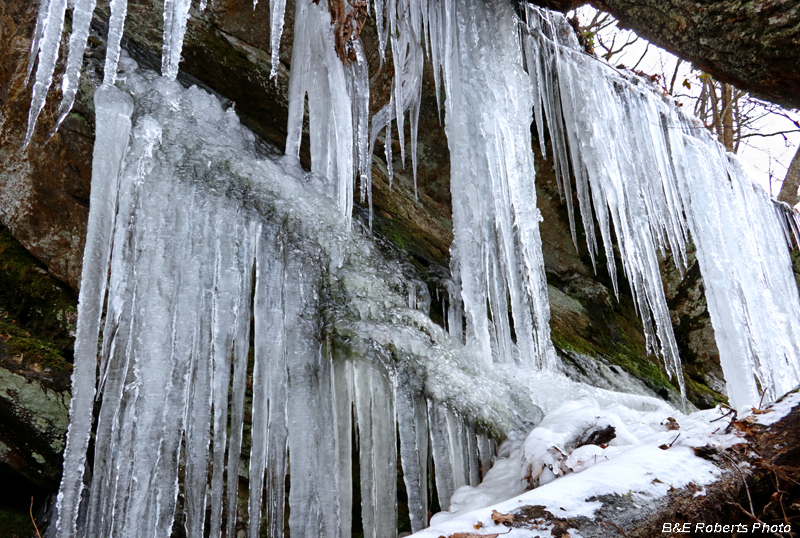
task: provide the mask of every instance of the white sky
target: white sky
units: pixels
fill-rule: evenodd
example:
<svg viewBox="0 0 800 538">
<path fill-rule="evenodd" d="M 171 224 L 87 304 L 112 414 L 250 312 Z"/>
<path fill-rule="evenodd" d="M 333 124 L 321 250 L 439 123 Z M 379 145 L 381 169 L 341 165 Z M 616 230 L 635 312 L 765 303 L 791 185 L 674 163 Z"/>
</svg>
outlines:
<svg viewBox="0 0 800 538">
<path fill-rule="evenodd" d="M 737 156 L 751 172 L 753 179 L 757 181 L 776 198 L 788 167 L 800 143 L 800 133 L 788 133 L 784 137 L 779 135 L 770 137 L 753 136 L 743 139 Z M 666 80 L 664 84 L 668 86 L 678 60 L 676 56 L 652 44 L 641 38 L 636 42 L 611 59 L 613 65 L 623 64 L 630 68 L 638 63 L 637 70 L 650 74 L 664 74 Z M 696 73 L 688 62 L 682 62 L 675 83 L 675 94 L 700 92 Z M 790 121 L 776 114 L 771 114 L 755 122 L 754 126 L 760 133 L 769 133 L 790 130 L 796 128 Z M 611 27 L 603 31 L 601 36 L 606 44 L 610 44 L 613 33 L 622 32 L 621 36 L 617 37 L 617 44 L 624 43 L 628 33 L 632 32 Z M 588 25 L 597 11 L 587 5 L 578 10 L 578 15 L 581 25 Z M 690 112 L 694 106 L 690 99 L 678 97 L 677 101 L 683 103 Z M 680 85 L 688 78 L 693 90 L 688 90 Z M 595 41 L 595 49 L 599 56 L 603 52 Z M 790 112 L 797 120 L 800 115 L 795 112 Z"/>
</svg>

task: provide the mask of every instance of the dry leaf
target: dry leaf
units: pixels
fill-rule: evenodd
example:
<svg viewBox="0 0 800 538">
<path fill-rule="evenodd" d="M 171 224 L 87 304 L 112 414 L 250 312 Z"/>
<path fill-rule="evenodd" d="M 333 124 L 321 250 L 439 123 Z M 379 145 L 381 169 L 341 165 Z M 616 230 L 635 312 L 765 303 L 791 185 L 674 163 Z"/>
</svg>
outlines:
<svg viewBox="0 0 800 538">
<path fill-rule="evenodd" d="M 514 521 L 514 516 L 511 514 L 502 514 L 494 509 L 491 516 L 491 517 L 495 524 L 501 524 L 511 525 Z"/>
<path fill-rule="evenodd" d="M 668 417 L 665 424 L 664 424 L 668 431 L 669 430 L 676 430 L 680 429 L 680 426 L 678 422 L 672 417 Z"/>
<path fill-rule="evenodd" d="M 746 419 L 741 420 L 736 420 L 732 421 L 732 426 L 736 429 L 748 435 L 755 434 L 756 430 L 753 426 L 752 422 Z"/>
</svg>

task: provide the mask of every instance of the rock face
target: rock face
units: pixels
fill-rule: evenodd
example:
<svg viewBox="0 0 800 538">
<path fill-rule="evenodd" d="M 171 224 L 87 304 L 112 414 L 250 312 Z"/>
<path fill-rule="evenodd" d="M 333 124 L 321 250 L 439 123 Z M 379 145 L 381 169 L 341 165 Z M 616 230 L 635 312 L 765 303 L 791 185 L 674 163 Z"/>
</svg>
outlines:
<svg viewBox="0 0 800 538">
<path fill-rule="evenodd" d="M 593 4 L 614 14 L 623 25 L 634 29 L 643 37 L 691 62 L 698 68 L 751 93 L 789 108 L 800 108 L 800 7 L 793 0 L 716 0 L 699 3 L 692 0 L 596 0 Z"/>
<path fill-rule="evenodd" d="M 0 425 L 0 478 L 4 483 L 15 484 L 14 495 L 0 494 L 0 513 L 7 508 L 27 509 L 32 495 L 39 501 L 57 486 L 61 476 L 61 454 L 64 448 L 64 438 L 68 424 L 69 392 L 71 368 L 67 358 L 71 357 L 77 298 L 72 290 L 49 275 L 45 267 L 28 253 L 11 235 L 6 228 L 0 226 Z"/>
<path fill-rule="evenodd" d="M 4 170 L 0 182 L 10 201 L 4 205 L 18 207 L 0 214 L 0 218 L 28 248 L 76 289 L 86 205 L 73 203 L 69 212 L 48 210 L 75 198 L 76 181 L 64 174 L 80 171 L 82 204 L 86 199 L 92 121 L 91 110 L 93 56 L 90 52 L 75 111 L 60 132 L 44 147 L 51 117 L 41 119 L 36 138 L 28 154 L 21 154 L 18 143 L 24 131 L 27 93 L 24 88 L 25 56 L 35 10 L 7 0 L 3 11 L 14 20 L 14 47 L 9 47 L 4 84 L 12 89 L 5 103 L 7 118 L 3 136 L 10 141 L 3 146 L 15 165 Z M 659 360 L 647 357 L 641 327 L 626 290 L 617 302 L 599 259 L 600 276 L 595 276 L 580 236 L 576 248 L 570 239 L 565 207 L 559 197 L 551 163 L 537 157 L 537 194 L 544 221 L 542 228 L 545 260 L 551 298 L 553 338 L 559 347 L 592 356 L 601 356 L 644 379 L 652 389 L 666 395 L 675 389 L 661 371 Z M 245 123 L 268 142 L 281 149 L 284 145 L 294 5 L 289 2 L 277 78 L 271 82 L 267 3 L 258 4 L 254 11 L 249 1 L 219 0 L 202 12 L 192 11 L 181 65 L 184 83 L 199 83 L 234 102 Z M 447 273 L 452 235 L 449 183 L 449 153 L 437 106 L 430 66 L 426 65 L 419 133 L 418 201 L 415 197 L 409 162 L 401 163 L 397 131 L 393 134 L 395 179 L 389 188 L 385 163 L 377 155 L 373 163 L 374 231 L 407 254 L 431 289 L 433 317 L 442 309 L 434 297 Z M 142 64 L 156 65 L 161 41 L 162 14 L 159 7 L 147 0 L 131 0 L 126 30 L 128 50 Z M 371 112 L 375 112 L 387 102 L 392 68 L 380 65 L 375 29 L 368 24 L 362 35 L 368 55 L 372 85 Z M 687 340 L 687 346 L 711 357 L 714 353 L 713 339 Z M 50 174 L 37 173 L 38 159 L 61 159 L 50 164 Z M 69 151 L 65 144 L 78 137 L 80 145 Z M 709 398 L 697 398 L 692 391 L 691 400 L 707 405 Z M 62 142 L 66 149 L 54 155 L 52 148 Z M 41 221 L 52 215 L 45 227 L 33 220 L 33 214 Z M 357 212 L 364 216 L 367 208 L 357 203 Z M 75 236 L 71 242 L 55 240 Z M 105 18 L 101 4 L 99 20 Z M 70 168 L 73 159 L 81 165 Z M 101 44 L 94 55 L 101 55 Z"/>
<path fill-rule="evenodd" d="M 100 35 L 92 37 L 76 105 L 58 133 L 48 140 L 58 96 L 49 99 L 30 148 L 22 150 L 31 87 L 25 85 L 27 58 L 36 10 L 35 2 L 0 0 L 0 160 L 0 223 L 10 231 L 0 235 L 19 254 L 11 235 L 43 263 L 28 258 L 26 271 L 2 266 L 0 292 L 0 313 L 8 311 L 7 318 L 0 317 L 0 424 L 0 459 L 26 481 L 51 488 L 59 473 L 61 440 L 65 431 L 71 342 L 70 327 L 76 301 L 73 291 L 58 286 L 48 273 L 78 290 L 88 207 L 94 127 L 92 97 L 103 52 L 103 12 L 108 7 L 101 2 L 96 26 Z M 677 401 L 675 385 L 664 375 L 660 359 L 647 355 L 644 337 L 627 285 L 623 284 L 619 300 L 614 297 L 603 259 L 598 259 L 598 274 L 591 265 L 580 229 L 577 247 L 572 244 L 565 206 L 558 193 L 552 165 L 537 153 L 537 200 L 544 219 L 541 228 L 552 315 L 552 338 L 577 377 L 592 378 L 594 369 L 610 380 L 620 368 L 642 381 L 643 389 Z M 290 65 L 294 3 L 289 1 L 277 80 L 271 80 L 267 2 L 253 6 L 251 0 L 217 0 L 203 12 L 192 11 L 184 48 L 181 81 L 202 85 L 233 102 L 244 123 L 271 145 L 283 149 L 286 135 L 288 72 Z M 418 200 L 415 196 L 410 162 L 400 163 L 399 141 L 394 130 L 394 182 L 390 189 L 384 160 L 376 155 L 373 168 L 374 233 L 387 244 L 403 251 L 430 289 L 432 318 L 436 320 L 443 308 L 436 295 L 447 277 L 452 230 L 449 185 L 449 154 L 435 96 L 430 64 L 425 71 L 420 118 Z M 695 263 L 683 280 L 665 260 L 666 288 L 687 376 L 689 399 L 698 406 L 710 406 L 721 398 L 722 385 L 719 361 Z M 141 64 L 157 66 L 163 18 L 159 6 L 150 0 L 128 0 L 127 49 Z M 388 101 L 392 65 L 380 67 L 375 30 L 368 24 L 363 34 L 370 67 L 373 114 Z M 44 296 L 24 283 L 34 272 L 59 293 Z M 368 209 L 356 199 L 356 213 L 363 218 Z M 16 304 L 15 296 L 28 297 L 30 306 Z M 308 165 L 307 139 L 301 156 Z M 594 367 L 585 361 L 599 359 Z"/>
<path fill-rule="evenodd" d="M 56 277 L 77 289 L 79 281 L 88 207 L 93 139 L 93 116 L 90 105 L 92 96 L 83 92 L 75 108 L 57 133 L 48 141 L 48 130 L 52 125 L 55 103 L 49 102 L 44 112 L 43 129 L 38 130 L 29 150 L 25 153 L 21 150 L 30 99 L 30 89 L 25 83 L 27 59 L 37 6 L 35 2 L 3 1 L 0 5 L 0 24 L 3 34 L 0 48 L 0 163 L 0 220 L 27 249 L 43 262 Z"/>
</svg>

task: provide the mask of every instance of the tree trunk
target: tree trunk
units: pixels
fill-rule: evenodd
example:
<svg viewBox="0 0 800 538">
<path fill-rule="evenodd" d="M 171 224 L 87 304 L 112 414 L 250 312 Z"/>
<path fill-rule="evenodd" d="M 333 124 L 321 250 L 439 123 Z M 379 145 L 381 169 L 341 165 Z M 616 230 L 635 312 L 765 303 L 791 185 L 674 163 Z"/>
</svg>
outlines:
<svg viewBox="0 0 800 538">
<path fill-rule="evenodd" d="M 800 189 L 800 145 L 789 167 L 784 181 L 777 199 L 788 204 L 793 207 L 800 202 L 800 194 L 797 193 Z"/>
<path fill-rule="evenodd" d="M 723 129 L 721 140 L 726 149 L 730 152 L 735 152 L 734 143 L 734 135 L 735 131 L 734 126 L 733 102 L 734 94 L 732 86 L 727 83 L 721 83 L 722 104 L 722 118 L 721 118 Z"/>
</svg>

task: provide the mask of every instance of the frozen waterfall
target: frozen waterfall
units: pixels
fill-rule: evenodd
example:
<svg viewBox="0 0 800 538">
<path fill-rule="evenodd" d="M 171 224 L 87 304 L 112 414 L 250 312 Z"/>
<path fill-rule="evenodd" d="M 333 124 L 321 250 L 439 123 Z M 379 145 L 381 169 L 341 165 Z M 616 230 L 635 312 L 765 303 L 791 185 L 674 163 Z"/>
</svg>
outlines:
<svg viewBox="0 0 800 538">
<path fill-rule="evenodd" d="M 572 29 L 563 17 L 529 6 L 524 40 L 531 83 L 537 96 L 535 117 L 541 134 L 544 116 L 551 135 L 563 189 L 571 193 L 569 170 L 573 173 L 589 251 L 594 256 L 597 246 L 591 214 L 596 217 L 606 252 L 609 273 L 615 278 L 612 230 L 617 239 L 623 265 L 652 347 L 657 339 L 667 369 L 683 387 L 682 373 L 658 266 L 658 254 L 670 249 L 680 271 L 685 266 L 687 231 L 695 244 L 730 401 L 739 410 L 760 403 L 759 386 L 765 392 L 763 401 L 771 401 L 800 384 L 800 304 L 787 247 L 792 245 L 791 234 L 783 233 L 788 221 L 796 224 L 796 212 L 790 210 L 788 218 L 747 175 L 734 156 L 728 154 L 698 121 L 685 115 L 670 99 L 661 96 L 637 76 L 622 74 L 580 50 Z"/>
<path fill-rule="evenodd" d="M 535 173 L 530 137 L 533 103 L 530 83 L 523 70 L 522 51 L 516 29 L 516 16 L 511 5 L 505 3 L 467 2 L 453 0 L 436 3 L 438 27 L 431 25 L 431 33 L 442 40 L 440 59 L 445 88 L 445 124 L 451 158 L 451 184 L 454 236 L 452 255 L 453 273 L 461 292 L 451 294 L 452 309 L 463 305 L 467 329 L 466 340 L 486 362 L 516 360 L 537 369 L 554 368 L 555 355 L 550 338 L 550 312 L 539 231 L 540 213 L 536 206 Z M 509 320 L 509 308 L 514 321 Z"/>
<path fill-rule="evenodd" d="M 348 230 L 334 201 L 316 194 L 314 177 L 287 160 L 258 157 L 253 136 L 213 96 L 151 73 L 138 73 L 132 60 L 125 59 L 122 90 L 105 86 L 96 93 L 98 115 L 112 134 L 97 144 L 92 208 L 93 234 L 87 254 L 80 337 L 83 361 L 76 363 L 73 421 L 60 500 L 59 536 L 167 536 L 172 528 L 180 496 L 187 534 L 220 536 L 249 521 L 250 537 L 266 526 L 273 537 L 283 535 L 285 506 L 291 507 L 288 525 L 292 536 L 350 536 L 353 430 L 357 431 L 363 526 L 367 536 L 388 536 L 396 530 L 397 483 L 380 477 L 396 476 L 400 460 L 415 531 L 427 525 L 429 461 L 433 462 L 440 505 L 447 508 L 452 491 L 464 484 L 476 485 L 491 462 L 494 437 L 541 415 L 530 399 L 520 398 L 513 384 L 475 359 L 426 316 L 408 305 L 409 292 L 418 286 L 396 262 L 383 261 L 365 230 Z M 86 514 L 77 518 L 95 383 L 94 357 L 107 264 L 111 267 L 98 384 L 100 407 Z M 239 518 L 237 481 L 242 476 L 249 484 L 248 518 Z M 243 428 L 245 412 L 252 416 L 250 432 Z M 245 402 L 246 385 L 252 385 L 252 402 Z M 248 355 L 252 333 L 255 355 Z M 285 505 L 287 474 L 291 485 Z M 245 439 L 250 453 L 241 454 Z"/>
<path fill-rule="evenodd" d="M 549 128 L 560 185 L 572 220 L 572 176 L 590 254 L 602 242 L 615 288 L 614 236 L 650 345 L 682 388 L 683 376 L 659 272 L 659 257 L 669 250 L 681 269 L 688 239 L 694 240 L 731 402 L 739 408 L 758 403 L 760 386 L 770 401 L 800 383 L 800 304 L 787 250 L 800 235 L 798 213 L 774 204 L 696 122 L 633 75 L 621 74 L 579 50 L 564 17 L 527 6 L 523 20 L 505 0 L 374 0 L 380 54 L 391 48 L 394 74 L 390 102 L 369 119 L 369 74 L 361 41 L 349 41 L 347 66 L 337 54 L 327 2 L 296 2 L 286 156 L 267 155 L 234 113 L 204 91 L 175 82 L 191 1 L 164 0 L 163 76 L 139 70 L 120 48 L 128 2 L 112 0 L 104 85 L 94 94 L 97 124 L 90 217 L 81 292 L 69 432 L 58 509 L 57 536 L 168 536 L 177 523 L 191 536 L 232 536 L 244 527 L 251 538 L 264 531 L 273 536 L 350 537 L 356 487 L 365 537 L 387 538 L 397 533 L 397 469 L 402 473 L 413 530 L 426 527 L 433 490 L 443 510 L 458 487 L 477 484 L 492 463 L 496 439 L 536 421 L 566 395 L 542 383 L 528 394 L 531 371 L 557 376 L 558 363 L 549 334 L 549 305 L 542 257 L 530 130 L 534 119 L 544 148 L 544 130 Z M 404 160 L 406 113 L 411 128 L 410 155 L 414 171 L 424 56 L 431 60 L 450 150 L 454 232 L 446 330 L 432 322 L 418 296 L 420 283 L 397 262 L 378 252 L 366 224 L 351 219 L 355 185 L 363 199 L 370 196 L 373 152 L 382 130 L 390 181 L 393 120 Z M 36 67 L 26 144 L 30 140 L 52 82 L 67 9 L 73 12 L 60 118 L 71 108 L 94 5 L 93 0 L 41 0 L 28 71 Z M 310 131 L 311 173 L 298 166 L 306 103 Z M 272 3 L 272 59 L 276 61 L 285 1 Z M 247 492 L 246 506 L 240 506 L 239 482 Z M 361 482 L 352 483 L 357 463 Z"/>
</svg>

